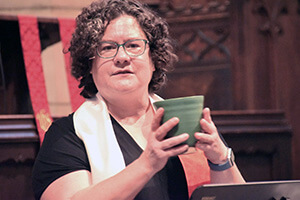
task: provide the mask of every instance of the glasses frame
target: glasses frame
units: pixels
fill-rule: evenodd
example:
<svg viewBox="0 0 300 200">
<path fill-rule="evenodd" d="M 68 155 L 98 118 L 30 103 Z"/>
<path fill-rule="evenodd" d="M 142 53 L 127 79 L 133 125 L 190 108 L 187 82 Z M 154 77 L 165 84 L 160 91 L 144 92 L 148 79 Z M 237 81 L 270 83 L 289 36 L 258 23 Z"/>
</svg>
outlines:
<svg viewBox="0 0 300 200">
<path fill-rule="evenodd" d="M 131 39 L 133 40 L 129 40 L 123 43 L 124 44 L 119 44 L 115 42 L 111 41 L 104 41 L 100 42 L 100 44 L 103 43 L 108 43 L 117 45 L 117 49 L 115 54 L 112 56 L 107 57 L 101 56 L 99 52 L 98 51 L 98 47 L 100 46 L 97 46 L 96 51 L 97 56 L 99 56 L 101 58 L 107 59 L 114 58 L 118 53 L 120 47 L 123 47 L 124 52 L 129 56 L 133 57 L 137 57 L 138 56 L 143 55 L 146 49 L 146 45 L 149 44 L 149 41 L 144 39 Z M 128 52 L 127 51 L 125 47 L 125 46 L 128 42 L 132 42 L 135 41 L 144 41 L 145 44 L 144 49 L 141 54 L 135 55 Z"/>
</svg>

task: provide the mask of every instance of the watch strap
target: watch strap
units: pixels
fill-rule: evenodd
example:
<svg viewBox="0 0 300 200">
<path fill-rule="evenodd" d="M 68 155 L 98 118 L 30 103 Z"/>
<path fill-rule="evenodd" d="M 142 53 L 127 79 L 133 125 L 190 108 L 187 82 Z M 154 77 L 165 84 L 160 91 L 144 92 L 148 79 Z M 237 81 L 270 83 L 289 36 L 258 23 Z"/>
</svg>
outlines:
<svg viewBox="0 0 300 200">
<path fill-rule="evenodd" d="M 224 163 L 220 164 L 216 164 L 212 163 L 210 160 L 206 160 L 208 161 L 208 164 L 211 170 L 216 171 L 223 171 L 230 168 L 234 165 L 234 157 L 233 152 L 231 148 L 228 148 L 228 150 L 227 161 Z"/>
</svg>

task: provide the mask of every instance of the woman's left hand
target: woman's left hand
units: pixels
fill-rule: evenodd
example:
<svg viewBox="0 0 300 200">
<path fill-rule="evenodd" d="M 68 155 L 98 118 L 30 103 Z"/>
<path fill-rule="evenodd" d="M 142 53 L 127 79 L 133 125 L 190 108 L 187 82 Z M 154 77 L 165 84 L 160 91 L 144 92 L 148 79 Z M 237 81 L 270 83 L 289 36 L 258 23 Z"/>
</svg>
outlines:
<svg viewBox="0 0 300 200">
<path fill-rule="evenodd" d="M 194 137 L 198 140 L 196 144 L 196 147 L 204 151 L 206 158 L 215 164 L 219 164 L 223 163 L 226 159 L 227 155 L 227 148 L 224 143 L 221 139 L 214 123 L 211 118 L 210 110 L 209 108 L 205 108 L 204 110 L 203 108 L 203 117 L 200 121 L 200 124 L 203 132 L 196 132 Z"/>
</svg>

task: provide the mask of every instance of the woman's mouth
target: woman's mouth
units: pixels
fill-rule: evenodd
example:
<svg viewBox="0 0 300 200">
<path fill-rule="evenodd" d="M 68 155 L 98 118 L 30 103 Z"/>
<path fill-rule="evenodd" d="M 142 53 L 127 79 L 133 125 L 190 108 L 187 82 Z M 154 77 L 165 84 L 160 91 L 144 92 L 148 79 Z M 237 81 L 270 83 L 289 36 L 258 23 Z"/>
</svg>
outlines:
<svg viewBox="0 0 300 200">
<path fill-rule="evenodd" d="M 117 75 L 128 74 L 133 74 L 131 71 L 127 70 L 121 70 L 123 71 L 118 71 L 114 73 L 113 74 L 113 75 Z"/>
</svg>

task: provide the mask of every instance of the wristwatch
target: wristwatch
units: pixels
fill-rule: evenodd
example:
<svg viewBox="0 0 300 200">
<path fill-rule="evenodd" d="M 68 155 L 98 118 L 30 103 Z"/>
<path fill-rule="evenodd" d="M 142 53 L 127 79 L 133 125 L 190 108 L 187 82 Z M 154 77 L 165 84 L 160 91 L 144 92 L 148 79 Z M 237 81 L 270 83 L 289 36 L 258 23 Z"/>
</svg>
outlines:
<svg viewBox="0 0 300 200">
<path fill-rule="evenodd" d="M 228 148 L 227 155 L 227 161 L 224 163 L 220 164 L 216 164 L 212 163 L 209 159 L 208 162 L 208 164 L 211 170 L 216 171 L 223 171 L 230 168 L 234 165 L 234 156 L 233 152 L 231 148 Z"/>
</svg>

